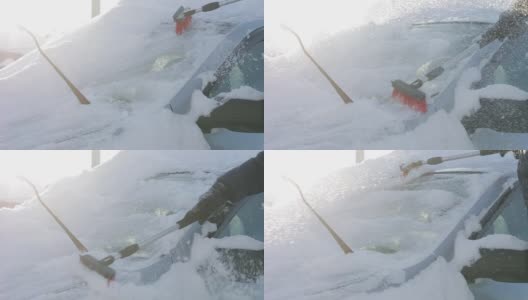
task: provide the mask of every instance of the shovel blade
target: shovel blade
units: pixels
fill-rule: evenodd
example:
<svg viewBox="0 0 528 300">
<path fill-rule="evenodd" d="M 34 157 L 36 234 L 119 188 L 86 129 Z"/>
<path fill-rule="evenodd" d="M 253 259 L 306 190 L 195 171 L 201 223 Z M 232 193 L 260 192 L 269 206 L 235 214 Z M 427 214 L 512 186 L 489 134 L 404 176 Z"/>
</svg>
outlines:
<svg viewBox="0 0 528 300">
<path fill-rule="evenodd" d="M 89 269 L 94 271 L 109 281 L 114 279 L 116 274 L 115 270 L 114 270 L 102 262 L 90 255 L 81 255 L 80 258 L 81 263 Z"/>
<path fill-rule="evenodd" d="M 392 96 L 399 102 L 413 109 L 422 113 L 426 113 L 427 109 L 426 94 L 415 87 L 400 80 L 392 81 L 393 91 Z"/>
</svg>

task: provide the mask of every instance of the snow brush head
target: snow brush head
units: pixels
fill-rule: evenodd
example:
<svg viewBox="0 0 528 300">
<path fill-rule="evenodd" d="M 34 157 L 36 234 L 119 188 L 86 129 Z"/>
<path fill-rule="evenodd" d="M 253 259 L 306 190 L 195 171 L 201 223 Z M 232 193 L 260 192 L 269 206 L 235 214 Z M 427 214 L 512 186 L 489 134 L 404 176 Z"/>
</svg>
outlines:
<svg viewBox="0 0 528 300">
<path fill-rule="evenodd" d="M 181 35 L 191 26 L 192 20 L 192 16 L 187 16 L 183 18 L 183 19 L 176 22 L 176 26 L 175 30 L 177 35 Z"/>
<path fill-rule="evenodd" d="M 424 113 L 426 113 L 427 109 L 426 94 L 411 84 L 406 83 L 400 80 L 392 81 L 393 90 L 392 97 L 399 102 L 409 107 L 414 110 Z"/>
<path fill-rule="evenodd" d="M 80 258 L 81 263 L 89 269 L 94 271 L 109 281 L 111 281 L 115 279 L 116 271 L 111 268 L 103 262 L 98 260 L 92 256 L 87 254 L 85 255 L 81 255 Z"/>
<path fill-rule="evenodd" d="M 182 35 L 190 26 L 192 22 L 192 15 L 186 15 L 185 10 L 185 9 L 182 5 L 175 13 L 173 16 L 173 19 L 176 25 L 175 30 L 176 34 L 178 35 Z"/>
<path fill-rule="evenodd" d="M 403 177 L 407 177 L 411 172 L 412 171 L 421 167 L 425 164 L 424 163 L 423 161 L 419 161 L 415 162 L 407 164 L 402 164 L 400 167 L 401 172 Z"/>
</svg>

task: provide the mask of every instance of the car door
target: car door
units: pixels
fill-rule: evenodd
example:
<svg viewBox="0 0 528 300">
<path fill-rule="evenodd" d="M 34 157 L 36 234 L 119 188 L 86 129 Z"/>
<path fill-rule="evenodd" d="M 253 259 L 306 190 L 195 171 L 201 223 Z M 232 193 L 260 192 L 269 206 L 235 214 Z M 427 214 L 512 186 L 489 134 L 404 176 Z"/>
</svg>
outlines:
<svg viewBox="0 0 528 300">
<path fill-rule="evenodd" d="M 482 226 L 482 230 L 472 236 L 475 238 L 480 238 L 488 235 L 497 234 L 507 234 L 512 235 L 520 239 L 528 241 L 528 210 L 522 194 L 521 188 L 517 185 L 504 199 L 500 199 L 484 218 L 487 219 Z M 483 279 L 469 285 L 469 286 L 474 295 L 476 300 L 499 300 L 528 299 L 528 284 L 524 283 L 512 283 L 498 282 L 488 279 Z"/>
<path fill-rule="evenodd" d="M 264 29 L 261 28 L 248 35 L 244 41 L 237 47 L 230 58 L 225 61 L 215 74 L 216 80 L 209 83 L 202 92 L 209 98 L 213 98 L 222 105 L 213 111 L 214 117 L 200 117 L 197 123 L 205 134 L 205 136 L 212 148 L 217 149 L 238 149 L 242 147 L 246 149 L 260 149 L 263 143 L 264 121 L 264 99 L 254 99 L 244 99 L 244 94 L 237 95 L 230 93 L 244 87 L 248 87 L 260 93 L 264 93 Z M 211 131 L 216 128 L 223 128 L 220 130 Z"/>
<path fill-rule="evenodd" d="M 244 202 L 219 228 L 214 237 L 219 239 L 234 236 L 246 236 L 263 243 L 264 239 L 264 217 L 263 194 L 259 194 L 247 198 Z M 255 280 L 264 275 L 264 249 L 230 248 L 218 248 L 217 250 L 220 255 L 220 259 L 237 281 L 246 282 Z"/>
<path fill-rule="evenodd" d="M 507 40 L 502 46 L 482 69 L 482 79 L 478 82 L 474 84 L 474 88 L 480 89 L 493 84 L 504 84 L 513 86 L 528 92 L 528 60 L 527 56 L 528 52 L 528 32 Z M 468 133 L 473 134 L 478 129 L 489 129 L 500 132 L 511 133 L 528 133 L 528 102 L 508 98 L 508 93 L 503 93 L 504 97 L 488 98 L 480 98 L 481 107 L 471 115 L 463 117 L 462 122 Z"/>
</svg>

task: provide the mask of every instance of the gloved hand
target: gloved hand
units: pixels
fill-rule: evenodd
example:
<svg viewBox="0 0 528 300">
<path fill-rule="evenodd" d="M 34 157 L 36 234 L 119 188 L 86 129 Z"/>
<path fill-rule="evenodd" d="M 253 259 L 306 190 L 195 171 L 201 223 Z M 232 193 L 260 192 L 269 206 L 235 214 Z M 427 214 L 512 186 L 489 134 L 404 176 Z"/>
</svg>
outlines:
<svg viewBox="0 0 528 300">
<path fill-rule="evenodd" d="M 503 158 L 508 152 L 512 152 L 515 158 L 518 159 L 522 156 L 524 151 L 527 151 L 525 150 L 503 150 L 499 151 L 499 153 Z"/>
<path fill-rule="evenodd" d="M 483 35 L 479 43 L 481 48 L 489 44 L 495 40 L 503 40 L 509 36 L 514 36 L 519 33 L 522 32 L 521 27 L 526 24 L 524 21 L 527 17 L 524 11 L 516 10 L 508 11 L 502 14 L 501 15 L 499 21 Z"/>
<path fill-rule="evenodd" d="M 220 182 L 216 182 L 208 191 L 201 196 L 199 202 L 185 215 L 183 219 L 179 221 L 180 226 L 184 227 L 197 221 L 202 224 L 212 215 L 224 207 L 226 203 L 230 202 L 231 196 L 228 189 L 224 184 Z"/>
<path fill-rule="evenodd" d="M 503 150 L 499 152 L 501 156 L 502 157 L 503 157 L 509 152 L 511 151 L 509 150 Z"/>
</svg>

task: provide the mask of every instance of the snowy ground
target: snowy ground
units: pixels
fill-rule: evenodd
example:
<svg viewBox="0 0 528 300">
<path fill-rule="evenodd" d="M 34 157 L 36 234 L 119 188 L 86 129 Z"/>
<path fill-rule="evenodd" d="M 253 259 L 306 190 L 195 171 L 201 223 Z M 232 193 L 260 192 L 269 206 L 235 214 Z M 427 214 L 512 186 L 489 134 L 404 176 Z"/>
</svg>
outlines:
<svg viewBox="0 0 528 300">
<path fill-rule="evenodd" d="M 113 9 L 76 30 L 49 41 L 44 48 L 49 55 L 92 102 L 90 106 L 80 106 L 72 93 L 42 57 L 34 51 L 0 71 L 0 149 L 50 148 L 85 149 L 208 149 L 209 146 L 195 122 L 200 113 L 207 113 L 212 107 L 203 97 L 193 102 L 193 110 L 186 115 L 176 115 L 165 108 L 170 100 L 232 27 L 242 22 L 263 17 L 263 0 L 247 0 L 213 12 L 195 17 L 192 28 L 184 36 L 175 36 L 172 15 L 181 4 L 192 8 L 207 1 L 180 1 L 164 0 L 155 2 L 142 0 L 123 0 Z M 167 65 L 161 64 L 162 59 L 172 62 Z"/>
<path fill-rule="evenodd" d="M 266 149 L 470 149 L 474 147 L 460 121 L 460 116 L 439 111 L 414 130 L 406 132 L 405 121 L 414 119 L 420 115 L 391 100 L 391 81 L 397 79 L 412 81 L 416 78 L 416 70 L 424 63 L 443 57 L 453 57 L 470 44 L 471 40 L 480 34 L 485 28 L 440 27 L 428 30 L 412 28 L 411 24 L 432 21 L 465 20 L 495 22 L 502 11 L 509 6 L 510 1 L 457 1 L 453 0 L 419 1 L 395 1 L 385 0 L 348 2 L 328 1 L 323 5 L 317 1 L 310 4 L 294 0 L 285 1 L 271 0 L 266 2 L 266 61 Z M 301 51 L 294 37 L 280 28 L 281 24 L 292 27 L 302 36 L 309 51 L 355 102 L 345 106 L 333 89 Z M 440 89 L 457 71 L 462 63 L 442 76 L 436 87 Z"/>
<path fill-rule="evenodd" d="M 487 186 L 502 174 L 510 174 L 516 170 L 516 162 L 512 155 L 502 158 L 498 155 L 447 163 L 435 168 L 427 167 L 403 179 L 398 167 L 402 163 L 439 155 L 449 155 L 458 152 L 436 151 L 399 152 L 327 175 L 314 184 L 302 186 L 306 198 L 355 251 L 353 255 L 344 255 L 332 238 L 301 201 L 294 187 L 280 177 L 288 171 L 284 169 L 280 152 L 267 156 L 265 224 L 266 254 L 265 294 L 268 299 L 409 299 L 474 299 L 459 269 L 470 260 L 476 246 L 462 237 L 452 263 L 440 258 L 413 279 L 398 287 L 385 289 L 381 292 L 365 293 L 379 287 L 381 280 L 389 280 L 395 283 L 401 282 L 401 270 L 420 261 L 430 253 L 468 210 Z M 455 177 L 448 181 L 441 181 L 424 189 L 391 189 L 425 172 L 445 168 L 476 168 L 489 171 L 488 174 L 464 176 L 463 180 Z M 504 247 L 505 239 L 487 241 Z M 510 239 L 507 243 L 512 245 L 527 244 Z M 317 172 L 308 168 L 304 172 Z"/>
<path fill-rule="evenodd" d="M 134 241 L 148 237 L 174 224 L 195 204 L 200 194 L 206 191 L 219 175 L 257 154 L 250 151 L 187 152 L 183 151 L 134 151 L 120 153 L 112 160 L 93 170 L 78 176 L 65 179 L 51 186 L 42 196 L 45 201 L 90 250 L 102 255 L 120 248 Z M 0 208 L 0 244 L 0 256 L 3 260 L 0 275 L 0 299 L 210 299 L 263 299 L 263 282 L 257 283 L 253 289 L 240 289 L 225 284 L 220 290 L 214 281 L 223 279 L 198 275 L 196 268 L 207 260 L 215 257 L 213 247 L 203 239 L 198 239 L 192 253 L 196 254 L 190 261 L 173 265 L 169 271 L 152 285 L 138 285 L 119 281 L 119 273 L 116 281 L 107 288 L 106 281 L 80 264 L 76 250 L 71 242 L 35 198 L 29 198 L 23 204 L 13 209 Z M 115 268 L 124 267 L 133 269 L 135 264 L 141 265 L 156 261 L 157 257 L 173 247 L 183 234 L 181 229 L 126 260 L 114 263 Z M 189 170 L 190 174 L 162 176 L 156 174 Z M 168 210 L 176 213 L 167 216 Z"/>
</svg>

